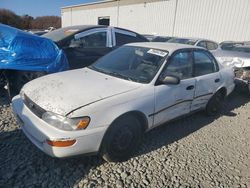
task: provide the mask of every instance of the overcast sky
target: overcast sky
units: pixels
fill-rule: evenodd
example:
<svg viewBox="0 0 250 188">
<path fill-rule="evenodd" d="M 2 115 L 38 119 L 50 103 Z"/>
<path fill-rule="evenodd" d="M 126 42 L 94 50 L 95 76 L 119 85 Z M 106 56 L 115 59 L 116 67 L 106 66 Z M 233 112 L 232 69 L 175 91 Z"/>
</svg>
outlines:
<svg viewBox="0 0 250 188">
<path fill-rule="evenodd" d="M 41 16 L 53 15 L 60 16 L 61 12 L 60 11 L 60 7 L 72 5 L 82 4 L 92 2 L 99 1 L 97 0 L 0 0 L 0 8 L 3 8 L 8 9 L 14 12 L 19 15 L 22 15 L 27 14 L 34 17 Z"/>
</svg>

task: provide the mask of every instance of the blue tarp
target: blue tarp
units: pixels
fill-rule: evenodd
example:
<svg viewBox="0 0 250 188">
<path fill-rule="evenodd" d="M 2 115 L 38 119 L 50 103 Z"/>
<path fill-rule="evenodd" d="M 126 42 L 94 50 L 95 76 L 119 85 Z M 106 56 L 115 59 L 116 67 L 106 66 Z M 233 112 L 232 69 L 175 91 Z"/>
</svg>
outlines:
<svg viewBox="0 0 250 188">
<path fill-rule="evenodd" d="M 49 39 L 37 36 L 6 25 L 0 24 L 0 69 L 12 69 L 16 70 L 37 71 L 44 71 L 48 73 L 58 72 L 61 71 L 68 70 L 69 67 L 67 59 L 63 51 L 58 48 L 54 42 Z"/>
</svg>

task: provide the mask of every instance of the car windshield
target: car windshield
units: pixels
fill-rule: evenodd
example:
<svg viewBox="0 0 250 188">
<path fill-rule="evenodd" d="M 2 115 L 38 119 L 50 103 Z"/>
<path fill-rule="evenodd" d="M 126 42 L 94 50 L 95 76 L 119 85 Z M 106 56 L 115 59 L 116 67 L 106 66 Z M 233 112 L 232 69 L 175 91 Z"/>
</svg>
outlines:
<svg viewBox="0 0 250 188">
<path fill-rule="evenodd" d="M 179 38 L 173 38 L 169 40 L 166 42 L 173 43 L 178 43 L 182 44 L 195 45 L 195 43 L 198 41 L 196 40 L 191 39 Z"/>
<path fill-rule="evenodd" d="M 95 63 L 89 67 L 90 69 L 124 79 L 136 82 L 143 83 L 149 83 L 154 77 L 158 71 L 168 54 L 168 52 L 166 51 L 155 49 L 142 47 L 130 46 L 123 46 L 101 58 Z"/>
<path fill-rule="evenodd" d="M 224 43 L 222 44 L 221 45 L 221 49 L 223 50 L 232 51 L 239 52 L 243 52 L 250 53 L 250 45 L 246 45 L 243 43 Z"/>
<path fill-rule="evenodd" d="M 78 29 L 63 28 L 59 29 L 58 29 L 47 33 L 41 36 L 47 38 L 48 38 L 55 42 L 58 42 L 66 37 L 75 33 L 79 31 Z"/>
</svg>

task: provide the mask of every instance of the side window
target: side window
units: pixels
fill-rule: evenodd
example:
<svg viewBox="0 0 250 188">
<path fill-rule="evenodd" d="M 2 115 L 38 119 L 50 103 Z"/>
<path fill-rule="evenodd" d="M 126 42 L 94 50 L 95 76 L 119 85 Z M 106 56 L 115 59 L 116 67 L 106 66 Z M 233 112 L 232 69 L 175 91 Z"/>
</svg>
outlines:
<svg viewBox="0 0 250 188">
<path fill-rule="evenodd" d="M 219 47 L 218 46 L 216 43 L 212 42 L 209 42 L 208 40 L 207 45 L 207 49 L 210 50 L 215 50 Z"/>
<path fill-rule="evenodd" d="M 180 52 L 176 54 L 170 58 L 170 62 L 169 63 L 164 71 L 163 75 L 165 76 L 170 75 L 179 77 L 182 81 L 182 79 L 187 79 L 192 77 L 192 65 L 193 67 L 192 58 L 192 53 L 190 52 Z"/>
<path fill-rule="evenodd" d="M 70 47 L 75 48 L 73 47 L 84 48 L 99 48 L 106 47 L 107 41 L 107 32 L 105 31 L 101 31 L 103 32 L 98 32 L 87 35 L 77 39 L 72 39 L 70 43 Z"/>
<path fill-rule="evenodd" d="M 195 76 L 201 76 L 203 75 L 212 73 L 217 71 L 217 65 L 215 61 L 207 52 L 203 51 L 194 51 L 194 72 Z"/>
<path fill-rule="evenodd" d="M 139 42 L 143 42 L 146 41 L 136 36 L 136 33 L 135 36 L 124 34 L 117 32 L 115 32 L 116 44 L 117 46 L 121 46 L 128 43 Z"/>
<path fill-rule="evenodd" d="M 206 49 L 207 49 L 206 42 L 204 41 L 200 41 L 197 45 L 197 46 L 202 47 Z"/>
</svg>

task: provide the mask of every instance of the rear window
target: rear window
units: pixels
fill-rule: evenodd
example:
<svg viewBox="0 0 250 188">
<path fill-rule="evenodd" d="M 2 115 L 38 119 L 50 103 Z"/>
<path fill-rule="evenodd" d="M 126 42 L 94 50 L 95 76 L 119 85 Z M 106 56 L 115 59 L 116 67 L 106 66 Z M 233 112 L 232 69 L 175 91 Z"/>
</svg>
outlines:
<svg viewBox="0 0 250 188">
<path fill-rule="evenodd" d="M 119 46 L 121 46 L 128 43 L 140 42 L 144 42 L 147 40 L 143 38 L 138 36 L 138 35 L 135 34 L 135 36 L 124 34 L 117 32 L 115 32 L 116 41 L 116 45 Z"/>
<path fill-rule="evenodd" d="M 173 38 L 169 40 L 166 42 L 173 43 L 178 43 L 182 44 L 195 45 L 195 42 L 196 44 L 197 40 L 192 39 L 178 38 Z"/>
</svg>

